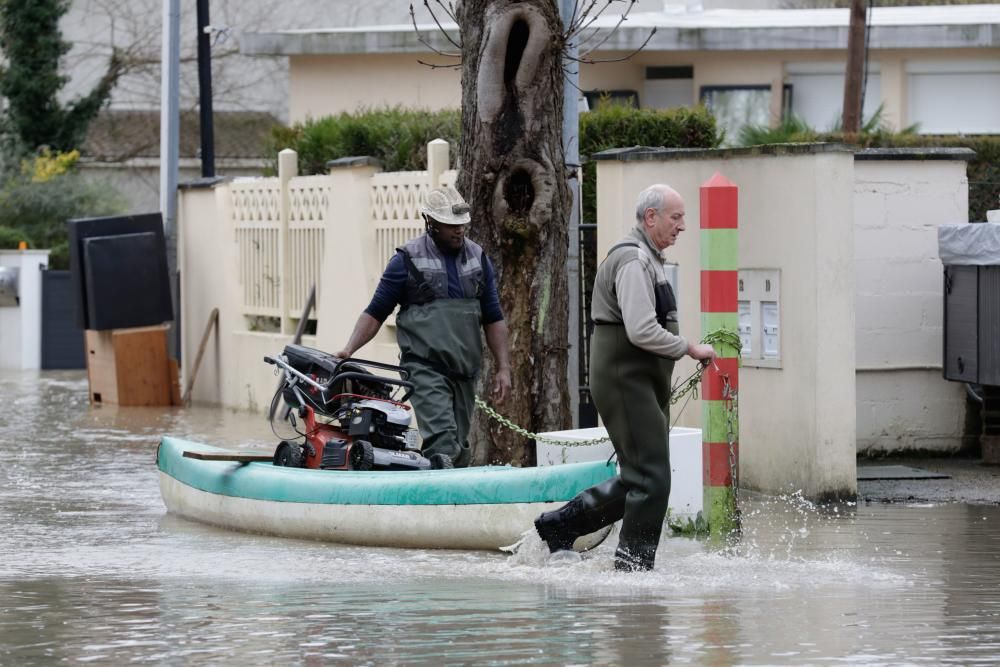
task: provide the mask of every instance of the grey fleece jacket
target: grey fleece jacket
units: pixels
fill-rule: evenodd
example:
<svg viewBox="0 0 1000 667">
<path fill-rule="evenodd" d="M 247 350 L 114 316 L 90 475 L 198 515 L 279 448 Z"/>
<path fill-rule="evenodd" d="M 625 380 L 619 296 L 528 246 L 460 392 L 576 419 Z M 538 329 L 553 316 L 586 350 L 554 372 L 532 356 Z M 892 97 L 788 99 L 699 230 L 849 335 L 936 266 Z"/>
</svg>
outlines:
<svg viewBox="0 0 1000 667">
<path fill-rule="evenodd" d="M 620 323 L 624 325 L 628 339 L 636 347 L 655 355 L 677 360 L 687 353 L 688 343 L 684 337 L 672 333 L 661 326 L 656 320 L 654 286 L 667 281 L 666 262 L 643 229 L 638 224 L 618 243 L 638 243 L 639 247 L 619 248 L 602 262 L 595 278 L 592 303 L 592 319 L 597 323 Z M 668 319 L 676 320 L 676 312 L 668 313 Z"/>
</svg>

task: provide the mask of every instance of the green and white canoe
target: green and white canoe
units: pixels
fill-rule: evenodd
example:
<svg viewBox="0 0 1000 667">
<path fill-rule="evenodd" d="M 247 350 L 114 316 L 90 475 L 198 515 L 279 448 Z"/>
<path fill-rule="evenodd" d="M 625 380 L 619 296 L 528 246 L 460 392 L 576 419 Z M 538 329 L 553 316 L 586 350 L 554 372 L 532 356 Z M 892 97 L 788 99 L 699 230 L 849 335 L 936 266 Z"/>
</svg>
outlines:
<svg viewBox="0 0 1000 667">
<path fill-rule="evenodd" d="M 193 458 L 231 451 L 170 437 L 163 437 L 157 452 L 161 494 L 168 511 L 189 519 L 240 531 L 360 545 L 417 548 L 496 549 L 516 542 L 541 512 L 557 507 L 582 490 L 617 475 L 616 465 L 601 461 L 530 468 L 490 466 L 461 469 L 418 471 L 330 471 L 279 467 L 267 462 L 244 463 Z M 577 548 L 587 548 L 604 538 L 595 534 L 577 542 Z"/>
</svg>

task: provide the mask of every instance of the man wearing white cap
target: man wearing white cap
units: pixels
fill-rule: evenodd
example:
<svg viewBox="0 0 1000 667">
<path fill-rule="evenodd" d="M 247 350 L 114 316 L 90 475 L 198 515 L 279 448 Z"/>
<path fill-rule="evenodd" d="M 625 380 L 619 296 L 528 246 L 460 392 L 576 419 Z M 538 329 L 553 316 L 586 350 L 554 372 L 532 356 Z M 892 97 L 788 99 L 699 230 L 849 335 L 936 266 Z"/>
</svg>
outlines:
<svg viewBox="0 0 1000 667">
<path fill-rule="evenodd" d="M 509 393 L 511 385 L 507 327 L 499 301 L 493 267 L 481 247 L 465 236 L 470 222 L 469 206 L 453 187 L 431 189 L 421 210 L 426 223 L 426 233 L 404 244 L 388 263 L 371 302 L 359 318 L 347 345 L 335 356 L 347 358 L 372 339 L 397 305 L 401 307 L 395 323 L 402 364 L 416 388 L 411 399 L 423 440 L 423 452 L 435 467 L 469 466 L 470 454 L 467 439 L 474 402 L 474 383 L 481 369 L 482 349 L 480 332 L 482 328 L 496 366 L 492 398 L 501 403 Z"/>
</svg>

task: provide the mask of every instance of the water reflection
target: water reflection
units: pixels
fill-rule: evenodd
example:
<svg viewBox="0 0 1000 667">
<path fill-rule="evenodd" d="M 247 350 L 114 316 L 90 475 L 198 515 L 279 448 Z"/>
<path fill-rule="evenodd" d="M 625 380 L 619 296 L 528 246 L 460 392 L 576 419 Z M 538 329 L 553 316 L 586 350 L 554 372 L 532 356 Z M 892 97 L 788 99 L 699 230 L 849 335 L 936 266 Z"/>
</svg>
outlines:
<svg viewBox="0 0 1000 667">
<path fill-rule="evenodd" d="M 1000 507 L 845 505 L 819 509 L 797 497 L 774 498 L 746 495 L 743 538 L 729 550 L 688 539 L 664 539 L 655 572 L 647 576 L 617 574 L 610 568 L 614 538 L 583 559 L 549 560 L 537 543 L 512 558 L 498 553 L 369 549 L 226 532 L 166 515 L 159 497 L 154 459 L 156 440 L 164 432 L 215 443 L 271 445 L 273 438 L 262 419 L 221 410 L 90 409 L 83 374 L 0 374 L 0 443 L 7 465 L 0 469 L 0 517 L 8 530 L 0 532 L 0 664 L 72 662 L 199 664 L 628 664 L 869 664 L 997 662 L 1000 643 Z"/>
</svg>

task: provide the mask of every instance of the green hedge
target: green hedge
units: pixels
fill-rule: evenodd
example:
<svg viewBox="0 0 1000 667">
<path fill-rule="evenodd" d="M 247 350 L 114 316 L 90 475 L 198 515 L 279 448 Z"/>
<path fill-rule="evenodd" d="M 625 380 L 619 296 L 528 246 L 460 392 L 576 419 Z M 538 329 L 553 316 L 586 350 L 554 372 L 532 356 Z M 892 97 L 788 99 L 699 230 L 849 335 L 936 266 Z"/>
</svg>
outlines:
<svg viewBox="0 0 1000 667">
<path fill-rule="evenodd" d="M 908 134 L 896 135 L 876 133 L 869 135 L 853 135 L 831 134 L 820 135 L 816 140 L 838 142 L 870 148 L 966 147 L 975 151 L 977 156 L 968 163 L 967 174 L 969 185 L 969 222 L 986 221 L 986 211 L 1000 208 L 1000 136 L 991 135 L 969 136 L 952 135 L 942 136 Z"/>
<path fill-rule="evenodd" d="M 582 191 L 583 223 L 596 223 L 596 164 L 586 160 L 590 155 L 607 149 L 637 146 L 650 146 L 674 148 L 713 148 L 718 146 L 722 139 L 713 116 L 706 108 L 699 106 L 690 108 L 682 107 L 670 110 L 638 109 L 623 105 L 601 104 L 594 110 L 580 115 L 580 155 L 585 159 Z"/>
<path fill-rule="evenodd" d="M 456 110 L 430 111 L 394 107 L 379 109 L 368 109 L 310 120 L 287 127 L 280 126 L 273 128 L 266 154 L 273 156 L 272 171 L 277 172 L 277 152 L 290 147 L 298 152 L 299 174 L 327 173 L 326 163 L 334 159 L 352 156 L 370 156 L 380 160 L 385 171 L 410 171 L 426 169 L 426 144 L 439 137 L 452 144 L 451 159 L 457 162 L 460 131 L 460 113 Z"/>
<path fill-rule="evenodd" d="M 394 108 L 369 109 L 311 120 L 288 127 L 274 127 L 266 153 L 275 157 L 270 171 L 277 173 L 277 151 L 290 147 L 298 152 L 299 174 L 327 173 L 326 163 L 333 159 L 351 156 L 372 156 L 381 161 L 386 171 L 426 170 L 426 144 L 437 137 L 452 144 L 451 157 L 456 161 L 459 154 L 460 116 L 457 110 L 432 111 Z M 665 111 L 602 103 L 597 109 L 580 114 L 580 154 L 584 161 L 583 202 L 583 222 L 596 222 L 596 166 L 585 161 L 591 154 L 607 149 L 640 145 L 686 148 L 709 148 L 718 146 L 721 140 L 714 117 L 704 107 L 682 108 Z"/>
</svg>

